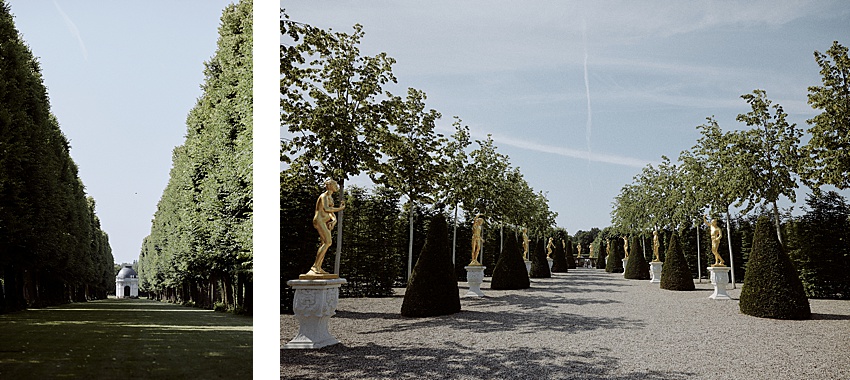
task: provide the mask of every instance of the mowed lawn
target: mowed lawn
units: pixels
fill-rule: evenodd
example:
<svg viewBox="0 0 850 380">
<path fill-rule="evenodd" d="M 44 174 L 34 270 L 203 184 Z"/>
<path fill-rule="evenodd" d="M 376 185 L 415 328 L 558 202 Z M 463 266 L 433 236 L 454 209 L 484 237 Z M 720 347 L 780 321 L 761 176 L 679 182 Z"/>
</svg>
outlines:
<svg viewBox="0 0 850 380">
<path fill-rule="evenodd" d="M 134 378 L 143 379 L 250 379 L 252 375 L 252 318 L 141 299 L 108 299 L 82 303 L 78 303 L 0 315 L 0 379 L 43 379 L 56 378 L 101 379 Z"/>
</svg>

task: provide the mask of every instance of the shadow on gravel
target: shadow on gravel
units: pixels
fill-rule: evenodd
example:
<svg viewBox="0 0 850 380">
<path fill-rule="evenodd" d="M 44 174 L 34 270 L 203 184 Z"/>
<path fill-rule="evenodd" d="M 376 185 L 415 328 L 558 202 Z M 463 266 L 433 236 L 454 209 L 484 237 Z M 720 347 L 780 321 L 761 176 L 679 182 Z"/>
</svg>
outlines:
<svg viewBox="0 0 850 380">
<path fill-rule="evenodd" d="M 695 373 L 679 372 L 644 371 L 628 373 L 618 373 L 618 359 L 611 356 L 604 350 L 581 351 L 559 354 L 543 349 L 520 348 L 507 350 L 481 349 L 450 343 L 440 348 L 418 348 L 385 346 L 373 343 L 357 346 L 346 346 L 339 344 L 318 350 L 280 350 L 280 379 L 313 379 L 317 377 L 347 379 L 512 379 L 516 378 L 531 379 L 684 379 L 692 377 Z"/>
<path fill-rule="evenodd" d="M 814 320 L 850 320 L 850 315 L 834 314 L 812 313 L 811 315 L 811 319 Z"/>
<path fill-rule="evenodd" d="M 448 327 L 452 329 L 463 331 L 473 331 L 477 333 L 497 333 L 524 332 L 535 333 L 546 331 L 568 334 L 599 329 L 632 329 L 645 327 L 645 322 L 626 318 L 611 318 L 599 316 L 589 317 L 561 312 L 557 313 L 529 313 L 525 311 L 496 311 L 492 312 L 472 311 L 462 311 L 451 315 L 425 318 L 404 318 L 399 316 L 376 313 L 340 313 L 334 318 L 345 318 L 352 314 L 361 314 L 354 317 L 361 318 L 377 317 L 388 319 L 397 319 L 398 322 L 380 329 L 363 333 L 370 334 L 422 330 L 423 336 L 427 335 L 427 330 L 438 327 Z"/>
</svg>

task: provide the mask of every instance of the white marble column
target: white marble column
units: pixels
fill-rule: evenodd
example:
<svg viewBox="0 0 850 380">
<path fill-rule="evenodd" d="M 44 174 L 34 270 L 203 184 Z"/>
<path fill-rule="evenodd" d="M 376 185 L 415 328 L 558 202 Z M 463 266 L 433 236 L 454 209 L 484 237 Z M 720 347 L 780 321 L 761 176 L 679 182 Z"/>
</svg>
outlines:
<svg viewBox="0 0 850 380">
<path fill-rule="evenodd" d="M 342 278 L 324 279 L 294 280 L 287 281 L 288 285 L 296 290 L 293 305 L 295 316 L 299 323 L 299 330 L 296 336 L 289 342 L 282 347 L 286 349 L 315 349 L 339 343 L 337 339 L 331 335 L 328 329 L 329 318 L 334 315 L 336 310 L 340 286 L 348 281 Z"/>
</svg>

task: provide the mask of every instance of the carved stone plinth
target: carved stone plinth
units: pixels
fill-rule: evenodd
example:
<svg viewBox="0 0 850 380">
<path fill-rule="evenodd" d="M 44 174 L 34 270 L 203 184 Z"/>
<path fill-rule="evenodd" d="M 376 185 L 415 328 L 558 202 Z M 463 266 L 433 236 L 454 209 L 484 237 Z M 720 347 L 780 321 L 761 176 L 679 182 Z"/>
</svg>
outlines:
<svg viewBox="0 0 850 380">
<path fill-rule="evenodd" d="M 340 286 L 348 281 L 342 278 L 330 279 L 291 280 L 286 283 L 296 290 L 293 304 L 294 314 L 299 323 L 299 330 L 296 336 L 289 342 L 282 347 L 286 349 L 316 349 L 340 343 L 328 330 L 328 324 L 330 317 L 334 315 L 337 307 Z"/>
<path fill-rule="evenodd" d="M 531 266 L 532 262 L 530 260 L 526 260 L 524 261 L 527 271 L 529 274 L 530 276 Z"/>
<path fill-rule="evenodd" d="M 552 258 L 548 257 L 547 258 L 548 266 L 551 274 L 551 268 L 552 270 L 554 260 Z"/>
<path fill-rule="evenodd" d="M 660 283 L 661 281 L 661 277 L 662 267 L 663 263 L 659 261 L 654 261 L 650 262 L 650 272 L 651 278 L 650 282 L 653 283 Z"/>
<path fill-rule="evenodd" d="M 726 287 L 729 281 L 729 273 L 732 268 L 725 266 L 710 266 L 708 269 L 710 273 L 710 278 L 711 282 L 714 287 L 714 293 L 709 298 L 717 300 L 730 300 L 731 298 L 726 292 Z"/>
<path fill-rule="evenodd" d="M 627 267 L 627 263 L 629 259 L 628 258 L 624 258 L 623 260 L 622 258 L 623 269 L 624 267 L 624 271 L 623 273 L 625 277 L 625 268 Z"/>
<path fill-rule="evenodd" d="M 478 265 L 474 266 L 466 266 L 465 268 L 467 271 L 467 281 L 469 288 L 468 292 L 463 297 L 483 297 L 484 295 L 480 288 L 481 283 L 483 282 L 484 276 L 484 271 L 486 267 L 482 265 Z"/>
</svg>

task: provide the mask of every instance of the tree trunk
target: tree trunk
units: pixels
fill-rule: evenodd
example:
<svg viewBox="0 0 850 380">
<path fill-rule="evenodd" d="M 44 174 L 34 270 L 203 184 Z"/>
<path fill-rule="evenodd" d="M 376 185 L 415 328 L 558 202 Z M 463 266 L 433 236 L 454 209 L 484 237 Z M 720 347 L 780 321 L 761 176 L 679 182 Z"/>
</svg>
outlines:
<svg viewBox="0 0 850 380">
<path fill-rule="evenodd" d="M 413 209 L 414 205 L 411 203 L 409 221 L 409 250 L 408 255 L 407 276 L 407 280 L 409 283 L 412 270 L 413 246 L 413 220 L 414 222 L 413 213 Z"/>
<path fill-rule="evenodd" d="M 342 234 L 343 218 L 344 210 L 340 210 L 338 213 L 337 222 L 337 228 L 336 251 L 334 265 L 334 272 L 332 273 L 339 275 L 340 273 L 340 261 L 342 242 Z M 339 187 L 340 201 L 344 200 L 344 179 L 340 179 L 338 183 Z"/>
<path fill-rule="evenodd" d="M 775 199 L 772 203 L 773 207 L 773 211 L 774 217 L 777 236 L 780 244 L 784 246 L 784 244 L 781 232 L 781 228 L 780 217 Z"/>
<path fill-rule="evenodd" d="M 730 257 L 731 276 L 731 280 L 733 285 L 733 289 L 736 289 L 735 276 L 734 260 L 732 248 L 731 233 L 731 218 L 727 207 L 726 213 L 727 219 L 727 240 L 729 249 Z"/>
<path fill-rule="evenodd" d="M 454 217 L 453 237 L 452 246 L 452 259 L 453 265 L 456 261 L 456 248 L 457 226 L 457 220 L 458 206 L 456 202 L 455 204 Z"/>
</svg>

